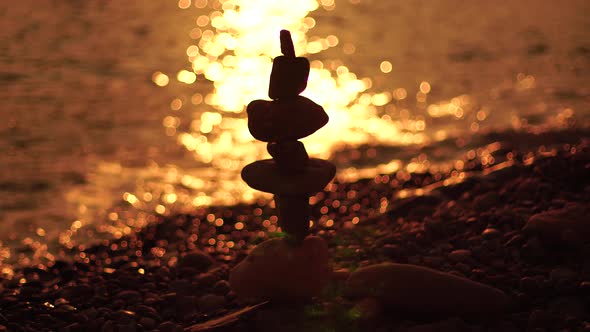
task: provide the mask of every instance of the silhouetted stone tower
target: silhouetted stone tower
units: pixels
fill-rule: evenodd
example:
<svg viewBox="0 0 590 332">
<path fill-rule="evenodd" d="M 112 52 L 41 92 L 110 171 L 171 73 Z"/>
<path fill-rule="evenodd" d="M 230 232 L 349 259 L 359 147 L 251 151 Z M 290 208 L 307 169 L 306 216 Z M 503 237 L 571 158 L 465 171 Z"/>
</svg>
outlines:
<svg viewBox="0 0 590 332">
<path fill-rule="evenodd" d="M 261 100 L 252 101 L 247 107 L 249 132 L 258 140 L 268 142 L 267 149 L 273 158 L 254 162 L 244 167 L 241 174 L 244 181 L 252 188 L 273 194 L 278 212 L 279 224 L 289 240 L 296 244 L 300 244 L 309 233 L 309 220 L 310 214 L 309 197 L 324 188 L 334 177 L 336 169 L 334 165 L 328 161 L 309 157 L 303 144 L 298 140 L 314 133 L 328 122 L 328 116 L 322 107 L 309 99 L 299 95 L 306 87 L 310 68 L 309 61 L 303 57 L 296 57 L 290 32 L 282 29 L 280 36 L 282 56 L 274 58 L 270 81 L 269 96 L 273 101 Z"/>
</svg>

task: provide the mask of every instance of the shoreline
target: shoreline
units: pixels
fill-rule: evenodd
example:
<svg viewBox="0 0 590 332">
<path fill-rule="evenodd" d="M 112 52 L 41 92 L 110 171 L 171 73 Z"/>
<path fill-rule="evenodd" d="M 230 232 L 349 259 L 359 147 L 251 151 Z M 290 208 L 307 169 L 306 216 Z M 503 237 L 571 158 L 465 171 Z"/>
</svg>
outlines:
<svg viewBox="0 0 590 332">
<path fill-rule="evenodd" d="M 549 241 L 541 236 L 521 231 L 531 216 L 547 210 L 564 208 L 570 203 L 590 201 L 590 183 L 584 179 L 590 154 L 587 144 L 583 143 L 528 162 L 527 156 L 513 155 L 514 165 L 481 177 L 471 177 L 460 183 L 439 188 L 428 195 L 393 200 L 393 193 L 402 188 L 430 181 L 427 175 L 402 178 L 393 186 L 394 174 L 348 183 L 335 183 L 314 197 L 313 214 L 324 227 L 311 231 L 328 241 L 334 270 L 351 271 L 359 267 L 386 261 L 419 265 L 459 275 L 502 289 L 511 297 L 516 306 L 500 321 L 492 322 L 463 319 L 454 322 L 468 331 L 503 326 L 515 331 L 546 326 L 584 328 L 590 319 L 583 309 L 589 305 L 590 268 L 582 257 L 590 251 L 589 242 L 574 236 L 567 242 Z M 173 331 L 218 317 L 243 307 L 236 301 L 227 281 L 229 269 L 243 258 L 252 246 L 270 237 L 277 236 L 273 204 L 199 208 L 194 214 L 162 217 L 160 221 L 130 236 L 78 252 L 72 251 L 72 261 L 57 261 L 50 265 L 17 269 L 13 280 L 2 280 L 0 324 L 12 331 L 77 330 L 104 331 L 154 330 Z M 269 317 L 282 317 L 281 324 L 302 328 L 334 327 L 345 322 L 346 331 L 356 331 L 361 324 L 401 330 L 427 324 L 444 324 L 426 316 L 411 320 L 386 314 L 352 318 L 338 313 L 358 306 L 358 301 L 342 297 L 333 286 L 325 295 L 306 306 L 319 312 L 294 320 L 280 315 L 285 309 L 270 304 L 239 321 L 234 327 L 265 330 L 278 323 Z M 471 258 L 459 262 L 450 258 L 450 252 L 469 249 Z M 559 308 L 564 306 L 570 311 L 563 315 Z"/>
</svg>

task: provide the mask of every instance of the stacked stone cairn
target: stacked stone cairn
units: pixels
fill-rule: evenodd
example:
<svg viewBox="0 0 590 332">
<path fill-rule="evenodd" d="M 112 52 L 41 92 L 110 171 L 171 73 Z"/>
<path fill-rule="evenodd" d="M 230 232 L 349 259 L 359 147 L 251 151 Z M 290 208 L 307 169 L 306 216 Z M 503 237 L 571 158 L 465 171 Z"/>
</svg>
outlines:
<svg viewBox="0 0 590 332">
<path fill-rule="evenodd" d="M 252 101 L 247 107 L 248 127 L 254 138 L 268 143 L 267 149 L 272 158 L 254 162 L 244 167 L 241 174 L 244 181 L 252 188 L 274 194 L 275 205 L 278 211 L 278 223 L 285 235 L 283 239 L 275 239 L 264 242 L 254 249 L 246 259 L 235 267 L 229 281 L 237 294 L 252 298 L 288 299 L 316 295 L 324 284 L 329 273 L 327 247 L 321 237 L 309 236 L 310 220 L 310 212 L 309 197 L 324 188 L 334 178 L 336 167 L 328 161 L 309 157 L 303 144 L 299 139 L 309 136 L 328 123 L 328 116 L 320 105 L 300 95 L 306 87 L 310 69 L 309 61 L 303 57 L 296 57 L 290 32 L 282 29 L 280 36 L 282 56 L 274 58 L 270 81 L 269 96 L 273 101 L 261 100 Z"/>
</svg>

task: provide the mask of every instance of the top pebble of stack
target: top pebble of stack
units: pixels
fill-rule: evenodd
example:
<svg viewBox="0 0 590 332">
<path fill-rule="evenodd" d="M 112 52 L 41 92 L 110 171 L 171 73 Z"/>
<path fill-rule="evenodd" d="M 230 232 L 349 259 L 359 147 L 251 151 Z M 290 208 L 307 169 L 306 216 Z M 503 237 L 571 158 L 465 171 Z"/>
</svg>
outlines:
<svg viewBox="0 0 590 332">
<path fill-rule="evenodd" d="M 275 58 L 274 61 L 270 79 L 269 92 L 269 97 L 274 100 L 279 99 L 292 98 L 297 96 L 306 89 L 310 68 L 309 61 L 303 57 L 296 57 L 290 32 L 286 30 L 281 30 L 280 34 L 281 48 L 283 55 Z"/>
</svg>

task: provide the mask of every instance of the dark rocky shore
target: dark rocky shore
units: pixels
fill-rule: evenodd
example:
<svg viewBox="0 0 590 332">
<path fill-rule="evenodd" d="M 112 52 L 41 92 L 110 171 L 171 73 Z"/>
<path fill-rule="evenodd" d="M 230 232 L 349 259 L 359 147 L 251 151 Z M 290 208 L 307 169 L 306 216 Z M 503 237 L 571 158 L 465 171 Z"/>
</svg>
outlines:
<svg viewBox="0 0 590 332">
<path fill-rule="evenodd" d="M 71 261 L 61 260 L 38 266 L 17 269 L 13 278 L 0 283 L 0 331 L 162 331 L 205 330 L 202 324 L 226 316 L 225 320 L 208 325 L 223 331 L 590 331 L 590 239 L 584 227 L 590 213 L 590 150 L 583 142 L 533 154 L 520 154 L 514 151 L 500 151 L 505 158 L 495 160 L 495 172 L 474 160 L 466 160 L 463 170 L 452 170 L 444 174 L 391 174 L 352 183 L 335 183 L 313 197 L 314 232 L 328 242 L 335 271 L 333 281 L 320 298 L 301 304 L 267 303 L 231 319 L 228 315 L 245 307 L 236 300 L 227 280 L 231 267 L 238 263 L 255 244 L 282 233 L 271 232 L 277 219 L 268 203 L 199 209 L 192 214 L 166 217 L 130 236 L 81 251 L 70 251 Z M 380 299 L 349 297 L 342 279 L 358 268 L 382 262 L 408 263 L 471 279 L 504 291 L 511 299 L 503 314 L 457 315 L 409 310 L 384 304 Z M 400 189 L 437 187 L 436 182 L 464 177 L 459 184 L 438 187 L 425 195 L 399 198 Z M 427 303 L 429 294 L 415 294 Z M 399 282 L 411 284 L 413 280 Z"/>
</svg>

